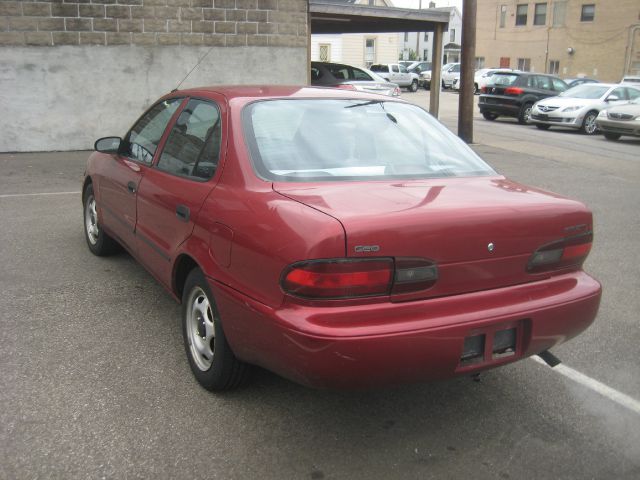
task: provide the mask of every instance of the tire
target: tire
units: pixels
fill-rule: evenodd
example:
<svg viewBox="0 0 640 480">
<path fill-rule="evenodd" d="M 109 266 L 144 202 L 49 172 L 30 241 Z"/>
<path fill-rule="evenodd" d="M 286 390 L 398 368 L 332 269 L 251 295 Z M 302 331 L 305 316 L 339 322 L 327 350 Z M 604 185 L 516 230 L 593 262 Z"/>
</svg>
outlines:
<svg viewBox="0 0 640 480">
<path fill-rule="evenodd" d="M 518 122 L 521 124 L 530 124 L 530 118 L 531 110 L 533 105 L 531 102 L 527 102 L 522 106 L 518 115 Z"/>
<path fill-rule="evenodd" d="M 541 124 L 537 124 L 535 125 L 538 129 L 543 130 L 549 130 L 550 126 L 551 125 Z"/>
<path fill-rule="evenodd" d="M 188 275 L 184 286 L 182 300 L 182 321 L 184 344 L 189 364 L 196 379 L 201 386 L 210 391 L 222 391 L 234 389 L 243 383 L 247 376 L 248 366 L 235 357 L 226 339 L 215 302 L 207 281 L 200 269 L 194 268 Z"/>
<path fill-rule="evenodd" d="M 497 116 L 499 115 L 489 112 L 482 112 L 483 117 L 487 120 L 492 121 L 499 117 Z"/>
<path fill-rule="evenodd" d="M 105 256 L 110 255 L 119 250 L 119 244 L 102 230 L 98 222 L 97 208 L 97 204 L 92 184 L 88 184 L 83 195 L 83 222 L 85 239 L 90 251 L 97 256 Z"/>
<path fill-rule="evenodd" d="M 444 90 L 448 89 L 447 88 L 445 84 L 444 80 L 441 81 L 442 89 Z"/>
<path fill-rule="evenodd" d="M 479 93 L 478 85 L 479 84 L 475 83 L 474 84 L 473 94 L 475 95 Z"/>
<path fill-rule="evenodd" d="M 605 131 L 604 136 L 607 140 L 617 141 L 621 136 L 621 134 L 606 132 Z"/>
<path fill-rule="evenodd" d="M 418 82 L 417 80 L 413 80 L 411 84 L 408 88 L 410 92 L 416 92 L 418 89 Z"/>
<path fill-rule="evenodd" d="M 589 111 L 585 116 L 581 125 L 580 130 L 583 134 L 590 135 L 594 135 L 598 132 L 598 128 L 596 123 L 596 119 L 599 113 L 595 111 Z"/>
<path fill-rule="evenodd" d="M 429 89 L 430 91 L 430 82 L 427 83 L 426 81 L 424 84 L 424 89 L 428 91 Z"/>
</svg>

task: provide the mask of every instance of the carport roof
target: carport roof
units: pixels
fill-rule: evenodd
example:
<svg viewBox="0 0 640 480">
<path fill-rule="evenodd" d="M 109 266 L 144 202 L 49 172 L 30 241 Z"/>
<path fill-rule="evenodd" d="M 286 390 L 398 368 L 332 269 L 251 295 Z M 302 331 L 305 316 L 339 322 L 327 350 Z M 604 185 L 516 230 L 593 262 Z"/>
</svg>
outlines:
<svg viewBox="0 0 640 480">
<path fill-rule="evenodd" d="M 358 5 L 349 0 L 309 0 L 310 24 L 312 34 L 367 33 L 398 32 L 426 32 L 435 31 L 436 25 L 441 24 L 443 32 L 447 30 L 450 15 L 448 11 L 432 9 L 415 10 L 390 7 L 381 7 L 365 5 Z"/>
</svg>

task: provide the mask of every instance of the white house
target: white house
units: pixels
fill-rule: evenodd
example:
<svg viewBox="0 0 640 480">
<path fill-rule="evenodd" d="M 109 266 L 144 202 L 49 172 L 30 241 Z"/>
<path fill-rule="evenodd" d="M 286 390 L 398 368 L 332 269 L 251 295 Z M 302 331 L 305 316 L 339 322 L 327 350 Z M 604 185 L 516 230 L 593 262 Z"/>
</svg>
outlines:
<svg viewBox="0 0 640 480">
<path fill-rule="evenodd" d="M 435 8 L 435 3 L 430 1 L 429 8 L 434 10 L 449 11 L 450 15 L 449 28 L 448 32 L 444 32 L 443 41 L 443 64 L 449 63 L 460 62 L 461 48 L 462 16 L 457 7 L 443 7 Z M 402 59 L 409 60 L 411 51 L 415 52 L 417 59 L 425 61 L 432 61 L 433 47 L 433 32 L 405 32 L 398 34 L 399 51 L 399 55 Z"/>
</svg>

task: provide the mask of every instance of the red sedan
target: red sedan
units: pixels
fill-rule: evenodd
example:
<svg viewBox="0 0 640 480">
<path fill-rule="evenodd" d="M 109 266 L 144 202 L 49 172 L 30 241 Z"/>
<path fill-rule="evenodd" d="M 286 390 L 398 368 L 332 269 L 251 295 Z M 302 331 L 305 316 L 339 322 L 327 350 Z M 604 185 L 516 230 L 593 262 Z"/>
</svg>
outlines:
<svg viewBox="0 0 640 480">
<path fill-rule="evenodd" d="M 582 203 L 510 181 L 497 173 L 423 109 L 400 100 L 349 91 L 292 87 L 235 87 L 175 91 L 156 102 L 123 137 L 100 138 L 86 168 L 83 189 L 85 235 L 89 248 L 96 256 L 111 253 L 119 245 L 128 250 L 183 306 L 183 332 L 187 357 L 196 379 L 208 390 L 224 390 L 240 384 L 249 364 L 259 365 L 295 381 L 316 387 L 355 388 L 439 379 L 482 371 L 540 353 L 579 334 L 593 322 L 599 307 L 601 286 L 581 268 L 592 243 L 592 214 Z"/>
</svg>

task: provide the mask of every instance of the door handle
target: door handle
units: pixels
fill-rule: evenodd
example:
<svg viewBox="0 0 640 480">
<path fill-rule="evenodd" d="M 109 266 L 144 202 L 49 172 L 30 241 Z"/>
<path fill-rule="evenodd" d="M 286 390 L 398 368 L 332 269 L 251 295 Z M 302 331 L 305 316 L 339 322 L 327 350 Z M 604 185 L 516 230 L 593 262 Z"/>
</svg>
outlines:
<svg viewBox="0 0 640 480">
<path fill-rule="evenodd" d="M 176 215 L 178 219 L 183 221 L 188 222 L 190 217 L 190 212 L 189 208 L 184 205 L 177 205 L 176 210 Z"/>
<path fill-rule="evenodd" d="M 135 193 L 136 191 L 136 186 L 135 182 L 131 181 L 129 181 L 127 185 L 127 188 L 130 193 Z"/>
</svg>

